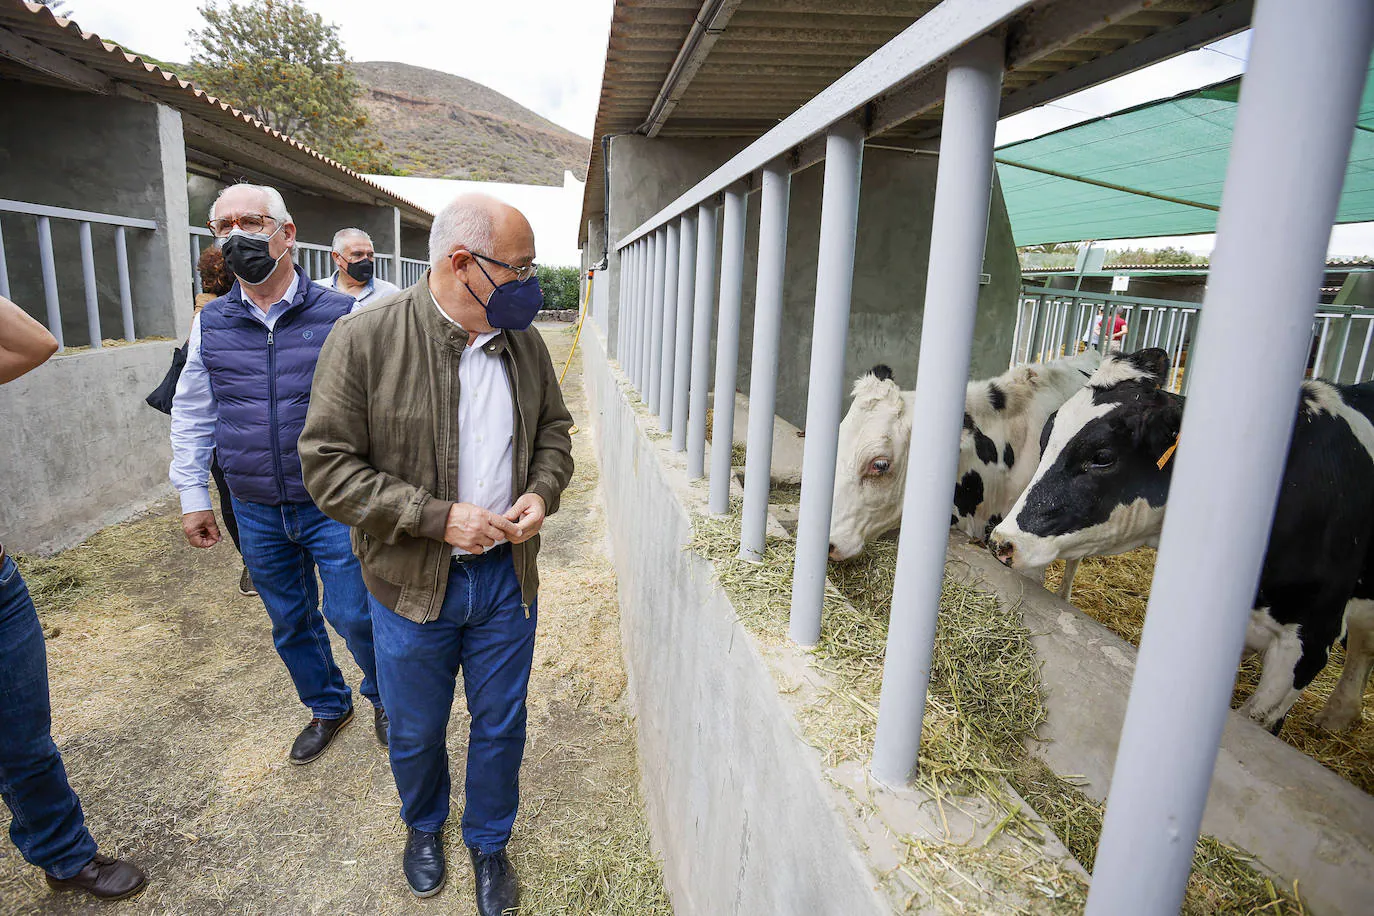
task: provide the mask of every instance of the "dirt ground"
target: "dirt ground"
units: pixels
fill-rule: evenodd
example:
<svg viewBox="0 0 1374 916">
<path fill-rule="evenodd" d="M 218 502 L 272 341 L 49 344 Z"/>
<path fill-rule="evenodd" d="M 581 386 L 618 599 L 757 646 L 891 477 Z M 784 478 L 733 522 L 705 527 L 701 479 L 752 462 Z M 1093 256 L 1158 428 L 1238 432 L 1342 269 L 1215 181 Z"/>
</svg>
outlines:
<svg viewBox="0 0 1374 916">
<path fill-rule="evenodd" d="M 258 599 L 236 594 L 239 560 L 228 541 L 207 552 L 193 551 L 181 537 L 177 507 L 170 500 L 142 518 L 107 529 L 59 557 L 25 564 L 49 637 L 48 645 L 55 734 L 94 835 L 106 853 L 133 856 L 149 870 L 152 884 L 138 899 L 111 908 L 74 895 L 54 895 L 8 842 L 0 841 L 0 914 L 299 914 L 472 913 L 471 871 L 458 830 L 467 724 L 460 691 L 449 733 L 455 796 L 447 838 L 449 877 L 444 893 L 420 902 L 407 890 L 399 866 L 405 832 L 386 756 L 374 738 L 368 703 L 321 760 L 302 768 L 287 765 L 289 743 L 308 719 L 271 644 L 269 621 Z M 544 527 L 543 582 L 521 806 L 510 851 L 520 873 L 526 914 L 670 914 L 639 798 L 633 726 L 625 707 L 614 575 L 604 549 L 605 529 L 589 432 L 574 435 L 577 474 L 560 511 Z M 578 357 L 564 387 L 575 418 L 587 418 Z M 569 353 L 573 330 L 557 325 L 544 330 L 559 370 Z M 333 650 L 355 689 L 361 677 L 336 636 Z"/>
</svg>

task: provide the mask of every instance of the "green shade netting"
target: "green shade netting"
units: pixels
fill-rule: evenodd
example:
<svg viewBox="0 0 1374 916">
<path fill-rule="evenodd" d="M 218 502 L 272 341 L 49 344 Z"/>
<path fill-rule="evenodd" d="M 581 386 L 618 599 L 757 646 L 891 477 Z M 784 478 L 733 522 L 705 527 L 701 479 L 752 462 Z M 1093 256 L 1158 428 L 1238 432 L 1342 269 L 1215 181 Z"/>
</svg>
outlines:
<svg viewBox="0 0 1374 916">
<path fill-rule="evenodd" d="M 1167 100 L 1155 102 L 997 149 L 997 169 L 1017 246 L 1086 240 L 1193 234 L 1215 231 L 1241 83 L 1238 77 Z M 1374 221 L 1374 65 L 1370 63 L 1337 217 L 1339 223 Z M 1161 200 L 1148 193 L 1178 200 Z"/>
</svg>

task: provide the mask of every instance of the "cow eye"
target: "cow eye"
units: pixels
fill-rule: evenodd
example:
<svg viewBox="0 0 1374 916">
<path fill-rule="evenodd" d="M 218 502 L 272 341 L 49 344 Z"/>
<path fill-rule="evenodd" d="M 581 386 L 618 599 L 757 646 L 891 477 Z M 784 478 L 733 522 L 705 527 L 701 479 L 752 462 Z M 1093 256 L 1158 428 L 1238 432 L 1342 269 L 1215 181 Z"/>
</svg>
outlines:
<svg viewBox="0 0 1374 916">
<path fill-rule="evenodd" d="M 1098 449 L 1092 456 L 1089 463 L 1092 468 L 1097 469 L 1104 469 L 1110 467 L 1116 463 L 1116 454 L 1110 449 Z"/>
<path fill-rule="evenodd" d="M 891 468 L 891 463 L 889 458 L 878 457 L 872 460 L 867 469 L 866 476 L 882 476 L 888 473 Z"/>
</svg>

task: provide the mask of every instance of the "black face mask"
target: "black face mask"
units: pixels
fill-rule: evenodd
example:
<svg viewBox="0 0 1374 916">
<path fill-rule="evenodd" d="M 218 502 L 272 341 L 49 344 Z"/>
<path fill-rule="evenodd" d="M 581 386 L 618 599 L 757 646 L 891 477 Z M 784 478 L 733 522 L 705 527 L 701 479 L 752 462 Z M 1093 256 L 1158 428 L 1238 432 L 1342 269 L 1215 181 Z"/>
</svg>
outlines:
<svg viewBox="0 0 1374 916">
<path fill-rule="evenodd" d="M 375 266 L 373 259 L 365 259 L 350 263 L 346 267 L 347 274 L 357 282 L 365 284 L 371 281 L 374 275 Z"/>
<path fill-rule="evenodd" d="M 228 268 L 244 283 L 256 286 L 269 279 L 281 257 L 273 258 L 269 252 L 270 240 L 277 232 L 267 236 L 246 233 L 236 227 L 229 235 L 219 241 Z"/>
</svg>

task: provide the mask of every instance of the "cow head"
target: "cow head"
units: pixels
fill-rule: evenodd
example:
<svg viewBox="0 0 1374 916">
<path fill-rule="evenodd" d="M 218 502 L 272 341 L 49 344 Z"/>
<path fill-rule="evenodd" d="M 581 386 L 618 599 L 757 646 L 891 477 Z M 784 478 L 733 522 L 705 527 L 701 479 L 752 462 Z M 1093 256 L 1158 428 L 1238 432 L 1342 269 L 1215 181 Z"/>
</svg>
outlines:
<svg viewBox="0 0 1374 916">
<path fill-rule="evenodd" d="M 1163 459 L 1176 442 L 1184 400 L 1160 388 L 1169 368 L 1168 354 L 1158 348 L 1107 356 L 1084 388 L 1068 399 L 1044 427 L 1039 467 L 1006 519 L 995 527 L 988 546 L 1003 564 L 1034 574 L 1054 560 L 1119 553 L 1158 541 L 1173 464 Z"/>
<path fill-rule="evenodd" d="M 837 560 L 847 559 L 860 553 L 867 541 L 898 526 L 901 517 L 911 425 L 908 406 L 888 367 L 879 365 L 856 381 L 852 390 L 853 402 L 840 427 L 840 449 L 836 471 L 830 532 L 830 558 Z"/>
<path fill-rule="evenodd" d="M 969 382 L 967 386 L 951 519 L 951 524 L 977 540 L 985 540 L 991 528 L 1001 521 L 1000 512 L 1005 511 L 1028 477 L 1016 471 L 1019 452 L 1026 437 L 1027 408 L 1039 385 L 1039 370 L 1032 366 L 1021 366 L 995 379 Z M 1019 456 L 1023 468 L 1034 457 L 1023 454 Z"/>
</svg>

